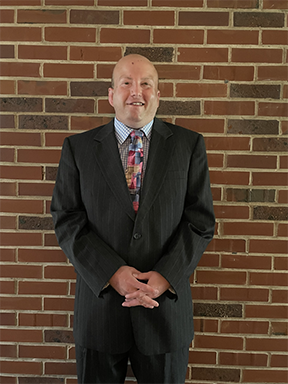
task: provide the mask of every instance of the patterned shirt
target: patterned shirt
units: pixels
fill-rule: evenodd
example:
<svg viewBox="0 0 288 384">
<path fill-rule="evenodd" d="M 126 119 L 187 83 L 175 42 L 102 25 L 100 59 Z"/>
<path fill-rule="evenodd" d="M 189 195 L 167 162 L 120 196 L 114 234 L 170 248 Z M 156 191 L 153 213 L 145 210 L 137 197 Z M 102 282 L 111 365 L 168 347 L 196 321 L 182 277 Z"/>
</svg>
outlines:
<svg viewBox="0 0 288 384">
<path fill-rule="evenodd" d="M 118 147 L 123 167 L 124 171 L 125 171 L 127 167 L 127 163 L 129 148 L 130 140 L 129 135 L 134 129 L 128 127 L 124 124 L 115 118 L 114 119 L 114 125 L 116 138 L 118 143 Z M 154 119 L 141 129 L 144 134 L 143 139 L 143 154 L 144 158 L 143 161 L 143 165 L 142 178 L 144 177 L 148 156 L 153 123 Z"/>
</svg>

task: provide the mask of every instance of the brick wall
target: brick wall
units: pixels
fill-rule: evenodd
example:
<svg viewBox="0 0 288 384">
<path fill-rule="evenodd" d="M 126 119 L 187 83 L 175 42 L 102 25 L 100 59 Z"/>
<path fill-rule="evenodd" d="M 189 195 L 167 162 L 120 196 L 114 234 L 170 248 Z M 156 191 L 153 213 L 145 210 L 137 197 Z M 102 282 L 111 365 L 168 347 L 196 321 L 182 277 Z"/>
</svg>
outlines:
<svg viewBox="0 0 288 384">
<path fill-rule="evenodd" d="M 196 335 L 190 355 L 187 383 L 283 383 L 288 381 L 287 268 L 288 197 L 287 180 L 288 87 L 287 52 L 287 0 L 0 0 L 1 112 L 1 320 L 1 384 L 76 384 L 72 329 L 75 273 L 56 243 L 49 208 L 62 143 L 65 136 L 97 126 L 110 120 L 113 112 L 106 99 L 113 65 L 124 53 L 135 52 L 145 55 L 154 62 L 159 73 L 162 99 L 158 112 L 159 117 L 202 133 L 206 140 L 217 221 L 216 235 L 190 282 L 194 298 Z"/>
</svg>

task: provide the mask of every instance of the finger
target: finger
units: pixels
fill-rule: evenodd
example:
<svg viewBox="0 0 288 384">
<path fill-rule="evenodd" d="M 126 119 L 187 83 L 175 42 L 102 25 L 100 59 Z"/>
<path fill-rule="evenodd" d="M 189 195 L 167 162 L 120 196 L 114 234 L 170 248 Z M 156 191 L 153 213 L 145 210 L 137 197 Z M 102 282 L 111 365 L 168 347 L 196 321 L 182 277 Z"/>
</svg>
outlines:
<svg viewBox="0 0 288 384">
<path fill-rule="evenodd" d="M 135 277 L 139 280 L 149 280 L 151 276 L 151 272 L 147 272 L 141 273 L 142 272 L 138 273 L 133 273 L 134 278 Z"/>
<path fill-rule="evenodd" d="M 153 309 L 155 306 L 152 304 L 147 303 L 144 301 L 142 301 L 142 302 L 137 299 L 132 299 L 134 300 L 124 301 L 122 304 L 123 307 L 127 307 L 129 308 L 138 306 L 142 306 L 149 309 Z M 159 305 L 156 301 L 157 306 Z"/>
<path fill-rule="evenodd" d="M 134 287 L 141 291 L 142 292 L 147 293 L 145 294 L 157 295 L 158 291 L 156 289 L 149 285 L 141 282 L 136 279 L 135 280 L 134 284 L 133 282 L 133 287 Z"/>
</svg>

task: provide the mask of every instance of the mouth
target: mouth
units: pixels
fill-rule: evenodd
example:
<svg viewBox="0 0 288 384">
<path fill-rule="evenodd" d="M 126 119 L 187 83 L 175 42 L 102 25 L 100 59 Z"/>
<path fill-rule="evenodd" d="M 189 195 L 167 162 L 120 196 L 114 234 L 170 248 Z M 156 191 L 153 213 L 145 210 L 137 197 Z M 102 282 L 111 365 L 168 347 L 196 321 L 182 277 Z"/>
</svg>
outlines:
<svg viewBox="0 0 288 384">
<path fill-rule="evenodd" d="M 130 103 L 127 105 L 138 106 L 144 106 L 144 103 L 140 102 L 132 102 L 134 103 Z"/>
</svg>

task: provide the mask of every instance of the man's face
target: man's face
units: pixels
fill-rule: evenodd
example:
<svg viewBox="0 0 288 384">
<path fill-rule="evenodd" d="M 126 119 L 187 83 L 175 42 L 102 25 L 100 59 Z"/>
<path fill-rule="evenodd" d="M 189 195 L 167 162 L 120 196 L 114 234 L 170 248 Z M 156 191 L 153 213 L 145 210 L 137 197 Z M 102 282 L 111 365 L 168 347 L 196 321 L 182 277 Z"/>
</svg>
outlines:
<svg viewBox="0 0 288 384">
<path fill-rule="evenodd" d="M 157 73 L 153 65 L 145 58 L 139 55 L 128 55 L 120 60 L 115 67 L 113 76 L 114 82 L 114 88 L 109 88 L 109 104 L 114 107 L 116 118 L 127 126 L 135 129 L 139 129 L 151 121 L 155 116 L 159 103 L 160 93 L 158 89 L 158 78 Z"/>
</svg>

